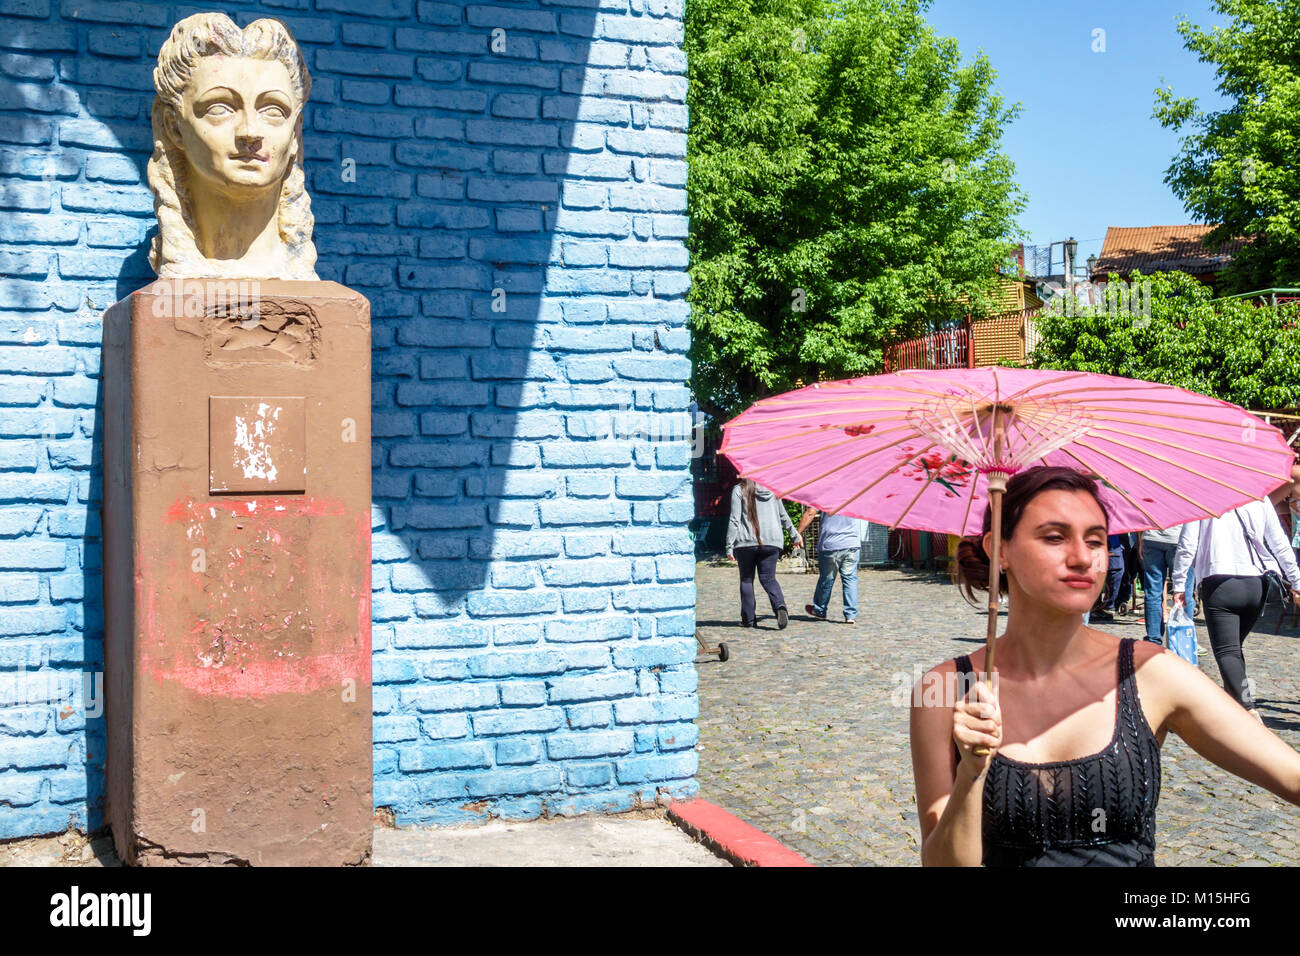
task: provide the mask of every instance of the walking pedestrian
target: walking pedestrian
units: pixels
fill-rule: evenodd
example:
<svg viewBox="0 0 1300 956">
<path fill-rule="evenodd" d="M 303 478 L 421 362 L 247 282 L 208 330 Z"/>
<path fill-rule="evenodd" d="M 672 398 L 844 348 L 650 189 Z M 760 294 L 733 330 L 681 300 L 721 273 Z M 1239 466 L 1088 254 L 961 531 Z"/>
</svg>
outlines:
<svg viewBox="0 0 1300 956">
<path fill-rule="evenodd" d="M 754 587 L 755 570 L 768 597 L 780 629 L 788 625 L 788 612 L 783 594 L 775 575 L 778 558 L 784 546 L 783 528 L 791 533 L 796 546 L 802 546 L 802 536 L 795 528 L 781 501 L 768 489 L 757 485 L 752 479 L 744 479 L 732 489 L 731 510 L 726 542 L 726 555 L 738 563 L 740 578 L 741 626 L 757 627 Z"/>
<path fill-rule="evenodd" d="M 1141 563 L 1143 579 L 1145 623 L 1146 629 L 1145 640 L 1163 645 L 1166 631 L 1163 602 L 1167 582 L 1172 575 L 1174 560 L 1180 534 L 1184 525 L 1180 524 L 1167 529 L 1142 531 L 1139 541 L 1138 553 Z M 1196 606 L 1193 595 L 1195 574 L 1189 571 L 1183 593 L 1188 616 L 1194 618 Z"/>
<path fill-rule="evenodd" d="M 1132 596 L 1132 579 L 1129 573 L 1130 556 L 1134 546 L 1131 533 L 1108 535 L 1107 597 L 1103 606 L 1092 611 L 1090 618 L 1105 622 L 1112 622 L 1120 604 L 1127 604 Z"/>
<path fill-rule="evenodd" d="M 1268 496 L 1270 501 L 1275 505 L 1280 520 L 1286 517 L 1293 517 L 1300 508 L 1300 455 L 1292 467 L 1290 479 L 1282 484 Z M 1293 521 L 1291 531 L 1294 535 L 1295 526 Z"/>
<path fill-rule="evenodd" d="M 999 591 L 1010 593 L 1006 630 L 997 640 L 992 687 L 980 680 L 986 648 L 941 664 L 925 674 L 915 688 L 909 721 L 923 864 L 1010 866 L 1154 866 L 1156 809 L 1160 787 L 1160 749 L 1169 730 L 1223 768 L 1300 806 L 1300 754 L 1248 715 L 1195 666 L 1142 640 L 1122 639 L 1082 624 L 1082 614 L 1094 604 L 1106 576 L 1109 515 L 1092 478 L 1067 467 L 1034 467 L 1011 477 L 1002 501 Z M 991 510 L 985 506 L 982 534 L 960 541 L 956 572 L 968 598 L 989 586 Z"/>
<path fill-rule="evenodd" d="M 1268 599 L 1269 573 L 1283 573 L 1290 590 L 1290 599 L 1300 605 L 1300 569 L 1285 537 L 1273 504 L 1265 497 L 1232 510 L 1219 517 L 1186 524 L 1181 531 L 1175 557 L 1173 579 L 1174 601 L 1183 604 L 1185 580 L 1190 570 L 1201 580 L 1201 599 L 1211 645 L 1226 691 L 1257 718 L 1261 717 L 1255 704 L 1251 681 L 1247 678 L 1242 644 L 1262 613 Z"/>
<path fill-rule="evenodd" d="M 1289 503 L 1290 517 L 1292 530 L 1291 543 L 1293 550 L 1300 550 L 1300 495 L 1290 499 Z"/>
<path fill-rule="evenodd" d="M 1291 480 L 1281 486 L 1271 494 L 1270 498 L 1277 507 L 1280 520 L 1285 513 L 1290 523 L 1290 539 L 1293 550 L 1300 550 L 1300 459 L 1292 466 Z"/>
<path fill-rule="evenodd" d="M 844 622 L 851 625 L 856 623 L 858 595 L 858 566 L 861 550 L 861 542 L 866 532 L 867 522 L 846 515 L 823 514 L 818 536 L 818 562 L 819 574 L 812 603 L 805 606 L 805 612 L 815 618 L 825 621 L 837 574 L 841 580 Z M 802 516 L 798 528 L 800 535 L 819 513 L 817 509 L 809 507 Z"/>
</svg>

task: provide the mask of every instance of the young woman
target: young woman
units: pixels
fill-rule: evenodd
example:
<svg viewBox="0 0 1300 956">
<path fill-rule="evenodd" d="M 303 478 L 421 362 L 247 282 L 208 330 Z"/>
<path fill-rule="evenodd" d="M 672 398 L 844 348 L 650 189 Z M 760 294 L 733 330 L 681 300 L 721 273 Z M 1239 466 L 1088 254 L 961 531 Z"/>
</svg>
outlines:
<svg viewBox="0 0 1300 956">
<path fill-rule="evenodd" d="M 1003 500 L 1000 590 L 1010 591 L 1008 623 L 997 643 L 993 688 L 971 679 L 965 694 L 960 675 L 982 675 L 984 649 L 932 669 L 916 687 L 911 712 L 911 744 L 924 865 L 1052 866 L 1057 865 L 1153 865 L 1161 744 L 1171 730 L 1212 763 L 1300 805 L 1300 755 L 1255 719 L 1196 668 L 1149 642 L 1118 638 L 1082 624 L 1082 615 L 1094 605 L 1106 573 L 1109 517 L 1092 479 L 1072 469 L 1040 466 L 1012 477 Z M 970 598 L 973 589 L 987 589 L 991 514 L 986 507 L 983 534 L 960 542 L 955 573 Z M 929 693 L 936 686 L 954 691 L 949 695 Z"/>
<path fill-rule="evenodd" d="M 740 570 L 741 624 L 746 627 L 756 627 L 756 612 L 753 582 L 756 569 L 760 581 L 770 600 L 779 628 L 784 629 L 788 623 L 788 614 L 784 597 L 775 575 L 777 560 L 784 546 L 783 528 L 791 533 L 796 546 L 802 546 L 802 537 L 795 528 L 780 500 L 768 489 L 759 486 L 751 479 L 744 479 L 733 488 L 726 544 L 727 557 L 735 559 Z"/>
</svg>

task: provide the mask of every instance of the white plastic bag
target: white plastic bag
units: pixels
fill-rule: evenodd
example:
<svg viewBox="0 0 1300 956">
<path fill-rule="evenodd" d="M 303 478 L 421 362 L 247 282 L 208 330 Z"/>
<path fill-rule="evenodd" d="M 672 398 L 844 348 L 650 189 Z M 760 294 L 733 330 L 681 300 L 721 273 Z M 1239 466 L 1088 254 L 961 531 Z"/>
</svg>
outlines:
<svg viewBox="0 0 1300 956">
<path fill-rule="evenodd" d="M 1175 603 L 1167 623 L 1167 634 L 1168 648 L 1179 656 L 1193 665 L 1198 664 L 1198 649 L 1194 621 L 1188 614 L 1184 604 Z"/>
</svg>

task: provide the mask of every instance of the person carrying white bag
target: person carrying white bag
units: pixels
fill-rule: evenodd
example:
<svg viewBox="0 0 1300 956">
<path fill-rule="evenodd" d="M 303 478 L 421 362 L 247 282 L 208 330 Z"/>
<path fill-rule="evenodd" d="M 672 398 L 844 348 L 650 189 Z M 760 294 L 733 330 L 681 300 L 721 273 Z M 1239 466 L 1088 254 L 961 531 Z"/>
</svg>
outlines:
<svg viewBox="0 0 1300 956">
<path fill-rule="evenodd" d="M 1174 620 L 1180 609 L 1185 614 L 1184 586 L 1189 568 L 1201 582 L 1201 602 L 1213 651 L 1222 676 L 1225 690 L 1258 719 L 1251 681 L 1247 678 L 1242 643 L 1267 604 L 1270 587 L 1282 590 L 1282 595 L 1300 604 L 1300 571 L 1272 504 L 1265 498 L 1232 509 L 1219 517 L 1186 524 L 1180 534 L 1172 578 L 1175 606 L 1170 622 L 1170 639 L 1173 646 L 1173 628 L 1186 625 L 1184 619 Z"/>
<path fill-rule="evenodd" d="M 1168 619 L 1166 634 L 1168 649 L 1193 665 L 1198 665 L 1199 661 L 1197 640 L 1194 621 L 1187 609 L 1185 599 L 1176 603 Z"/>
</svg>

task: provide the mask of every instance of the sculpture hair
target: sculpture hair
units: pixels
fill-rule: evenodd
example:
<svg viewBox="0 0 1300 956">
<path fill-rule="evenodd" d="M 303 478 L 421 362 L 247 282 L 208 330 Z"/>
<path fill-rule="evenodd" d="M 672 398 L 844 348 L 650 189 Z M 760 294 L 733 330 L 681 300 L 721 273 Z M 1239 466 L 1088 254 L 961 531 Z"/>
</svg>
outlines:
<svg viewBox="0 0 1300 956">
<path fill-rule="evenodd" d="M 146 169 L 159 228 L 151 244 L 149 261 L 159 277 L 220 277 L 247 278 L 247 267 L 206 258 L 196 244 L 184 153 L 170 141 L 165 130 L 167 107 L 181 112 L 183 93 L 200 58 L 215 55 L 240 56 L 281 62 L 289 73 L 293 95 L 299 107 L 306 102 L 312 85 L 308 69 L 293 38 L 281 22 L 266 18 L 256 20 L 242 30 L 227 16 L 219 13 L 195 14 L 178 22 L 160 50 L 153 76 L 156 93 L 151 116 L 154 150 Z M 296 127 L 298 150 L 281 186 L 277 215 L 279 234 L 289 260 L 287 274 L 275 278 L 315 280 L 316 251 L 312 239 L 314 223 L 303 169 L 302 116 L 300 111 Z"/>
</svg>

